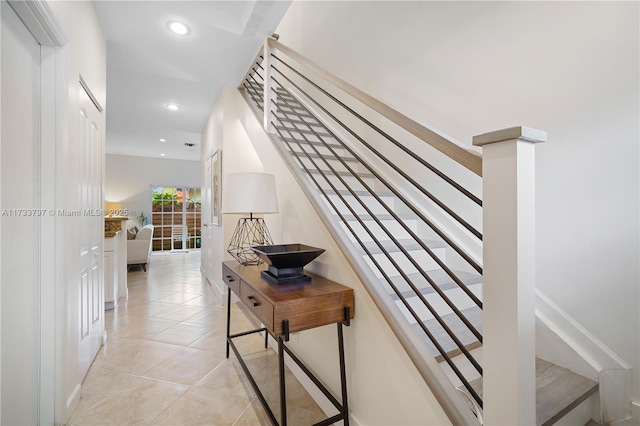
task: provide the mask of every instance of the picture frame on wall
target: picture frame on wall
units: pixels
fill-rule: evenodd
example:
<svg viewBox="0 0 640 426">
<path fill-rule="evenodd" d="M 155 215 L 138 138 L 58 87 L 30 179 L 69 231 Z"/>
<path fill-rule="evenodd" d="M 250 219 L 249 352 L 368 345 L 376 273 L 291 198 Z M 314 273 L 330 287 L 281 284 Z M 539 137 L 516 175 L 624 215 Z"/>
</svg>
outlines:
<svg viewBox="0 0 640 426">
<path fill-rule="evenodd" d="M 211 186 L 211 223 L 216 226 L 220 226 L 221 208 L 222 173 L 221 166 L 222 165 L 221 150 L 217 150 L 211 157 L 211 175 L 212 179 Z"/>
</svg>

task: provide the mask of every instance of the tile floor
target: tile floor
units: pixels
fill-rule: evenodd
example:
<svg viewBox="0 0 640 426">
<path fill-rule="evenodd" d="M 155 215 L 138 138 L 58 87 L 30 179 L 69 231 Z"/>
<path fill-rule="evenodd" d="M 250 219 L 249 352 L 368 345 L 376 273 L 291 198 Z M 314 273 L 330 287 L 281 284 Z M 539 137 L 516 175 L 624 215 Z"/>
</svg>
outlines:
<svg viewBox="0 0 640 426">
<path fill-rule="evenodd" d="M 117 309 L 106 312 L 107 343 L 100 350 L 89 371 L 83 384 L 82 399 L 67 424 L 76 426 L 89 425 L 266 425 L 270 422 L 232 353 L 229 359 L 225 359 L 226 302 L 202 280 L 200 272 L 200 252 L 190 252 L 153 256 L 147 272 L 136 269 L 128 273 L 129 298 L 120 300 Z M 279 419 L 277 357 L 271 349 L 264 349 L 264 339 L 257 334 L 235 340 L 272 408 Z M 325 418 L 324 414 L 293 376 L 286 372 L 289 425 L 309 425 Z M 235 303 L 232 307 L 232 332 L 254 328 L 253 320 L 246 317 Z"/>
</svg>

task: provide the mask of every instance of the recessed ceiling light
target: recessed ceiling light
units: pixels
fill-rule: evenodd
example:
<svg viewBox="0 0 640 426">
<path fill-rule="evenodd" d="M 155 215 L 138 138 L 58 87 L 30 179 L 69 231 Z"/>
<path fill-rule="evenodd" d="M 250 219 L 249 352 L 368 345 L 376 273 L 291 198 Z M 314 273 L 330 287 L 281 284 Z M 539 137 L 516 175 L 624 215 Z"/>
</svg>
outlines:
<svg viewBox="0 0 640 426">
<path fill-rule="evenodd" d="M 169 21 L 168 23 L 167 21 L 167 26 L 172 33 L 179 35 L 187 35 L 190 33 L 190 29 L 185 23 L 177 21 Z"/>
<path fill-rule="evenodd" d="M 163 157 L 166 155 L 165 153 L 161 153 L 160 156 Z"/>
<path fill-rule="evenodd" d="M 166 139 L 164 138 L 160 138 L 159 141 L 162 142 L 166 142 Z"/>
<path fill-rule="evenodd" d="M 167 108 L 170 110 L 175 111 L 179 110 L 180 108 L 181 107 L 176 104 L 170 103 L 171 104 L 167 104 L 166 107 Z"/>
</svg>

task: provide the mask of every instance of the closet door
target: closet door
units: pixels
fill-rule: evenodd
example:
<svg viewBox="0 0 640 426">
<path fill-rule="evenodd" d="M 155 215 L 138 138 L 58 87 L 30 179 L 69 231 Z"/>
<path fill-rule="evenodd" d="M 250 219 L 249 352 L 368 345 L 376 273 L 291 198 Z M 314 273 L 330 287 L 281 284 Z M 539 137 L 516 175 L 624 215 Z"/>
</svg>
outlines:
<svg viewBox="0 0 640 426">
<path fill-rule="evenodd" d="M 94 213 L 101 211 L 103 204 L 102 182 L 103 144 L 101 139 L 102 113 L 81 84 L 79 97 L 80 103 L 80 146 L 79 179 L 81 215 L 78 219 L 80 224 L 80 293 L 79 362 L 81 377 L 85 376 L 102 343 L 104 328 L 104 299 L 102 253 L 102 244 L 104 232 L 103 215 Z"/>
</svg>

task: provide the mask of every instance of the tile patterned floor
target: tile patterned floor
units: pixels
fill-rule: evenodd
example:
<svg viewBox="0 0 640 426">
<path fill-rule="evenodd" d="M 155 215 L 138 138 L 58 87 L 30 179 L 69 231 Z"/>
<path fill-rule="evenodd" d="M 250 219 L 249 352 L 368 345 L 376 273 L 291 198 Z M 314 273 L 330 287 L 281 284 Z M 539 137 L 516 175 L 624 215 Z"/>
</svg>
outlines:
<svg viewBox="0 0 640 426">
<path fill-rule="evenodd" d="M 82 399 L 67 424 L 74 426 L 95 425 L 266 425 L 270 422 L 233 355 L 225 359 L 226 307 L 220 297 L 200 278 L 200 252 L 153 256 L 146 273 L 137 269 L 128 273 L 129 298 L 120 300 L 117 308 L 106 313 L 107 342 L 98 353 L 83 384 Z M 264 350 L 264 338 L 255 335 L 236 339 L 237 344 L 265 395 L 278 417 L 277 356 L 271 349 Z M 288 420 L 290 425 L 309 425 L 326 417 L 293 376 L 287 371 Z M 255 327 L 235 303 L 232 307 L 232 332 Z"/>
</svg>

